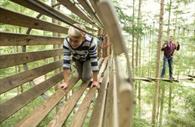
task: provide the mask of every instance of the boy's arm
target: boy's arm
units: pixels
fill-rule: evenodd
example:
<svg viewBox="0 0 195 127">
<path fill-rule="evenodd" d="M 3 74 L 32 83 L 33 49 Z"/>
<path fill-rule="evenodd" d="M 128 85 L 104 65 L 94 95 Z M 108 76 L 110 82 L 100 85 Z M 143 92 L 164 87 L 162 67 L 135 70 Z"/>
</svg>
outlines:
<svg viewBox="0 0 195 127">
<path fill-rule="evenodd" d="M 99 69 L 98 65 L 97 54 L 97 42 L 93 41 L 92 42 L 92 43 L 89 49 L 89 54 L 91 63 L 91 67 L 93 72 L 93 79 L 92 88 L 94 86 L 98 88 L 100 87 L 98 81 L 97 77 Z"/>
<path fill-rule="evenodd" d="M 98 81 L 98 72 L 94 71 L 93 72 L 93 81 Z"/>
<path fill-rule="evenodd" d="M 167 42 L 165 42 L 162 46 L 161 51 L 165 51 L 164 50 L 167 46 Z"/>
<path fill-rule="evenodd" d="M 70 74 L 70 69 L 64 69 L 64 74 L 63 72 L 64 78 L 64 82 L 68 84 L 68 82 Z"/>
<path fill-rule="evenodd" d="M 176 50 L 178 51 L 180 49 L 180 45 L 178 41 L 176 45 Z"/>
<path fill-rule="evenodd" d="M 64 89 L 66 89 L 68 86 L 68 82 L 70 74 L 70 68 L 71 64 L 70 66 L 70 60 L 71 54 L 70 49 L 69 49 L 67 40 L 65 38 L 63 48 L 64 48 L 64 52 L 63 67 L 64 70 L 63 75 L 64 79 L 64 83 L 63 83 L 59 86 Z"/>
</svg>

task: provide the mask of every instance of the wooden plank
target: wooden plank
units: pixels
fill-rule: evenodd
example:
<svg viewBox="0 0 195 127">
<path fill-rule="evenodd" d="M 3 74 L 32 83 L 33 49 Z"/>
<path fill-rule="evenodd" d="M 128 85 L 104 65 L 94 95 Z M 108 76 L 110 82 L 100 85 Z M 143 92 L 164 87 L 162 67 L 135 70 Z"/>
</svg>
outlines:
<svg viewBox="0 0 195 127">
<path fill-rule="evenodd" d="M 71 127 L 82 127 L 83 124 L 88 111 L 91 103 L 94 97 L 96 92 L 96 88 L 94 87 L 90 89 L 85 97 L 83 101 L 79 107 L 78 111 L 76 112 L 73 118 L 73 120 L 70 126 Z"/>
<path fill-rule="evenodd" d="M 72 78 L 71 79 L 70 84 L 68 88 L 68 89 L 65 90 L 65 91 L 61 89 L 59 89 L 47 100 L 40 106 L 36 108 L 33 112 L 23 119 L 23 120 L 16 124 L 16 127 L 34 127 L 38 126 L 38 125 L 57 104 L 72 88 L 78 80 L 76 79 L 78 78 L 74 77 Z"/>
<path fill-rule="evenodd" d="M 72 127 L 78 127 L 82 126 L 85 118 L 88 111 L 88 109 L 92 100 L 95 95 L 95 91 L 97 89 L 94 87 L 95 88 L 91 88 L 87 94 L 85 98 L 79 108 L 73 119 L 71 126 Z M 104 61 L 99 71 L 98 76 L 98 82 L 99 80 L 103 74 L 107 66 L 108 58 L 107 56 L 104 60 Z"/>
<path fill-rule="evenodd" d="M 98 75 L 98 79 L 99 81 L 100 77 L 102 77 L 107 66 L 108 61 L 108 57 L 106 57 L 101 65 L 101 69 L 100 67 Z"/>
<path fill-rule="evenodd" d="M 90 16 L 95 18 L 98 22 L 98 24 L 102 26 L 101 22 L 93 10 L 87 2 L 86 0 L 77 0 L 83 7 L 90 15 Z"/>
<path fill-rule="evenodd" d="M 71 2 L 68 0 L 56 0 L 59 2 L 67 8 L 72 12 L 78 16 L 85 21 L 93 25 L 95 25 L 95 23 L 81 11 Z"/>
<path fill-rule="evenodd" d="M 79 29 L 81 29 L 73 25 L 74 24 L 76 23 L 79 24 L 79 23 L 66 16 L 60 12 L 49 6 L 38 0 L 11 0 L 11 1 L 26 7 L 38 12 L 39 12 L 48 16 L 54 18 L 63 22 L 71 26 L 73 26 Z M 95 30 L 89 27 L 85 27 L 87 28 L 87 30 L 93 31 L 91 32 L 95 32 L 98 30 Z M 90 35 L 96 36 L 95 35 L 91 33 L 84 30 L 81 30 Z"/>
<path fill-rule="evenodd" d="M 113 85 L 113 91 L 111 92 L 113 92 L 112 96 L 113 94 L 113 106 L 110 108 L 113 108 L 113 115 L 109 117 L 110 121 L 111 121 L 110 124 L 114 127 L 119 127 L 119 119 L 118 104 L 118 100 L 119 102 L 118 98 L 118 94 L 117 90 L 118 92 L 118 87 L 116 87 L 120 84 L 117 84 L 116 79 L 117 79 L 116 72 L 115 62 L 113 59 L 112 64 L 112 69 L 110 75 L 110 81 L 109 79 L 110 85 Z"/>
<path fill-rule="evenodd" d="M 30 62 L 43 59 L 56 56 L 63 55 L 63 49 L 57 49 L 53 50 L 41 51 L 36 52 L 32 52 L 20 53 L 14 54 L 4 55 L 0 55 L 0 69 L 3 68 L 10 67 L 12 66 L 21 64 Z"/>
<path fill-rule="evenodd" d="M 126 51 L 126 49 L 123 36 L 122 37 L 122 32 L 120 24 L 119 26 L 119 21 L 116 15 L 113 5 L 112 6 L 111 1 L 105 0 L 100 0 L 97 4 L 98 9 L 100 12 L 100 16 L 102 23 L 103 21 L 104 29 L 107 31 L 110 38 L 110 42 L 114 43 L 113 44 L 113 50 L 115 55 L 120 55 L 121 53 L 125 53 Z M 116 27 L 113 27 L 114 26 Z"/>
<path fill-rule="evenodd" d="M 109 84 L 108 87 L 108 91 L 107 89 L 108 93 L 107 91 L 106 102 L 104 112 L 103 122 L 102 123 L 102 127 L 113 126 L 114 126 L 113 123 L 114 125 L 113 120 L 113 84 Z M 100 125 L 99 127 L 101 127 Z"/>
<path fill-rule="evenodd" d="M 28 16 L 14 12 L 0 7 L 0 14 L 1 12 L 0 19 L 0 23 L 15 25 L 25 27 L 37 29 L 42 30 L 54 32 L 63 33 L 67 33 L 68 29 L 69 28 L 64 27 L 51 23 L 47 22 Z"/>
<path fill-rule="evenodd" d="M 55 62 L 45 65 L 42 66 L 34 69 L 22 72 L 15 75 L 10 76 L 2 79 L 0 79 L 0 94 L 1 94 L 20 85 L 25 83 L 29 81 L 31 81 L 36 78 L 58 68 L 62 67 L 62 61 L 59 61 Z"/>
<path fill-rule="evenodd" d="M 16 3 L 25 7 L 33 10 L 40 13 L 56 19 L 64 22 L 69 22 L 67 23 L 72 24 L 77 23 L 77 22 L 71 19 L 58 11 L 57 11 L 51 7 L 43 3 L 36 0 L 36 1 L 34 0 L 34 1 L 39 3 L 39 4 L 43 6 L 37 6 L 37 4 L 34 4 L 30 1 L 32 0 L 10 0 L 15 3 Z"/>
<path fill-rule="evenodd" d="M 19 110 L 27 104 L 29 103 L 36 98 L 53 86 L 57 83 L 61 81 L 63 78 L 63 72 L 60 73 L 47 80 L 43 82 L 38 85 L 37 85 L 21 94 L 9 100 L 4 103 L 0 104 L 0 122 L 4 121 L 6 119 Z"/>
<path fill-rule="evenodd" d="M 98 9 L 97 5 L 96 5 L 98 1 L 90 0 L 89 1 L 89 2 L 91 6 L 91 8 L 93 8 L 96 16 L 101 23 L 102 25 L 102 22 L 100 18 L 100 11 Z"/>
<path fill-rule="evenodd" d="M 195 78 L 195 75 L 188 75 L 189 77 L 194 78 Z"/>
<path fill-rule="evenodd" d="M 102 81 L 100 89 L 98 95 L 97 100 L 96 100 L 94 108 L 92 114 L 89 124 L 89 127 L 102 127 L 104 111 L 106 99 L 107 93 L 107 91 L 109 76 L 108 77 L 109 72 L 108 67 L 105 72 L 105 76 L 103 77 L 103 81 Z"/>
<path fill-rule="evenodd" d="M 179 81 L 175 79 L 171 80 L 166 78 L 158 78 L 148 77 L 150 80 L 155 81 L 159 80 L 169 82 L 179 82 Z"/>
<path fill-rule="evenodd" d="M 43 36 L 30 35 L 22 34 L 8 33 L 0 32 L 0 46 L 16 46 L 33 45 L 48 45 L 59 44 L 63 44 L 64 38 L 51 37 Z"/>
<path fill-rule="evenodd" d="M 120 59 L 122 58 L 121 56 L 117 56 L 115 59 L 116 67 L 116 78 L 118 85 L 118 98 L 120 102 L 118 106 L 119 114 L 119 126 L 122 127 L 131 127 L 132 125 L 133 107 L 133 88 L 130 82 L 128 74 L 126 70 L 129 66 L 126 66 L 125 62 Z"/>
<path fill-rule="evenodd" d="M 48 124 L 48 127 L 61 127 L 66 119 L 67 119 L 70 114 L 74 108 L 74 107 L 80 98 L 83 93 L 87 87 L 89 82 L 88 83 L 82 84 L 81 88 L 74 93 L 73 94 L 68 100 L 64 106 L 60 108 L 60 109 L 57 113 L 53 120 L 49 122 L 51 123 Z"/>
<path fill-rule="evenodd" d="M 148 78 L 142 77 L 134 77 L 133 80 L 140 80 L 148 82 L 151 82 L 152 80 Z"/>
<path fill-rule="evenodd" d="M 132 86 L 131 86 L 129 81 L 125 80 L 123 80 L 119 83 L 121 83 L 119 91 L 119 101 L 120 99 L 119 107 L 119 115 L 120 113 L 119 122 L 119 126 L 122 127 L 131 127 L 132 125 L 133 108 L 133 94 L 132 90 L 133 92 Z"/>
</svg>

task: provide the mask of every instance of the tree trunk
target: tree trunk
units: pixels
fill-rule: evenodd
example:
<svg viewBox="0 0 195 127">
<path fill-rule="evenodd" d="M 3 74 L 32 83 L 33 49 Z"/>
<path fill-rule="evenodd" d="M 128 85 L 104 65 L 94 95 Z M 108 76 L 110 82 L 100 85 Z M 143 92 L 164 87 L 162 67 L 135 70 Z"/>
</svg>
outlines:
<svg viewBox="0 0 195 127">
<path fill-rule="evenodd" d="M 135 37 L 134 31 L 135 27 L 134 23 L 135 15 L 135 0 L 133 0 L 133 13 L 132 26 L 132 69 L 134 69 L 134 42 L 135 44 L 134 39 L 134 35 Z"/>
<path fill-rule="evenodd" d="M 141 32 L 140 30 L 137 34 L 136 39 L 136 75 L 140 75 L 141 73 L 141 69 L 138 69 L 138 66 L 142 67 L 141 66 L 141 39 L 140 32 Z M 139 109 L 138 116 L 141 117 L 141 86 L 140 81 L 137 82 L 138 86 L 138 105 Z M 137 27 L 142 27 L 140 26 L 141 14 L 141 8 L 142 0 L 139 0 L 138 7 L 138 16 L 137 23 Z"/>
<path fill-rule="evenodd" d="M 163 83 L 162 85 L 161 95 L 160 104 L 161 102 L 160 106 L 160 110 L 159 123 L 159 127 L 161 127 L 162 123 L 163 112 L 164 106 L 163 108 L 164 104 L 164 100 L 165 92 L 165 87 Z M 170 27 L 171 15 L 172 1 L 173 0 L 170 0 L 168 7 L 168 22 L 167 33 L 167 37 L 171 36 L 170 35 Z M 172 94 L 171 96 L 172 91 L 171 93 L 171 87 L 172 87 L 170 83 L 169 86 L 169 103 L 171 103 L 171 98 Z M 170 107 L 171 105 L 167 106 L 169 107 L 168 110 Z"/>
<path fill-rule="evenodd" d="M 158 39 L 157 52 L 156 73 L 156 78 L 159 78 L 160 66 L 160 51 L 162 38 L 163 30 L 163 23 L 164 7 L 164 0 L 161 0 L 160 3 L 160 13 L 159 24 Z M 155 86 L 154 96 L 153 103 L 152 119 L 152 127 L 156 127 L 156 124 L 157 112 L 156 112 L 158 107 L 159 91 L 160 82 L 158 79 Z"/>
</svg>

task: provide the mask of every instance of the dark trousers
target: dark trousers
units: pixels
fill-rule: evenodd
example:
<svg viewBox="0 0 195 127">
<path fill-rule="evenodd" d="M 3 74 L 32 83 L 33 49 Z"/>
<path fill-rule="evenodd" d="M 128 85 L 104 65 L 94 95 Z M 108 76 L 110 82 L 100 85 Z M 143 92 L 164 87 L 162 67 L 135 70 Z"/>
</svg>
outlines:
<svg viewBox="0 0 195 127">
<path fill-rule="evenodd" d="M 161 73 L 161 78 L 163 78 L 165 74 L 166 68 L 166 63 L 168 63 L 169 71 L 169 78 L 172 78 L 172 73 L 173 67 L 172 69 L 173 57 L 172 56 L 168 57 L 164 56 L 163 59 L 163 67 Z"/>
<path fill-rule="evenodd" d="M 76 65 L 76 67 L 79 77 L 80 78 L 84 81 L 87 81 L 91 79 L 92 75 L 91 63 L 90 60 L 84 61 L 83 62 L 76 60 L 74 60 L 74 61 Z"/>
</svg>

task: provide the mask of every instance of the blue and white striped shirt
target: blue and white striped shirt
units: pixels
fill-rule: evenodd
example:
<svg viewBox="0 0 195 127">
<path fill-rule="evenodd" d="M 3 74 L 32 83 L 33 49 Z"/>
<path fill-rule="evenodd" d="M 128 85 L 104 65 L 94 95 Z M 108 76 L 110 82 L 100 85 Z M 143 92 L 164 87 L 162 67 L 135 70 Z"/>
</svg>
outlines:
<svg viewBox="0 0 195 127">
<path fill-rule="evenodd" d="M 70 42 L 69 44 L 69 39 L 68 37 L 64 39 L 64 45 L 63 43 L 64 53 L 64 61 L 63 68 L 67 68 L 70 69 L 70 64 L 71 58 L 74 60 L 82 61 L 83 62 L 87 60 L 90 60 L 91 62 L 92 71 L 97 71 L 99 70 L 97 56 L 97 42 L 98 40 L 96 38 L 92 37 L 91 38 L 88 34 L 87 36 L 86 34 L 85 39 L 79 47 L 75 48 L 71 47 Z"/>
</svg>

